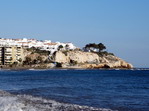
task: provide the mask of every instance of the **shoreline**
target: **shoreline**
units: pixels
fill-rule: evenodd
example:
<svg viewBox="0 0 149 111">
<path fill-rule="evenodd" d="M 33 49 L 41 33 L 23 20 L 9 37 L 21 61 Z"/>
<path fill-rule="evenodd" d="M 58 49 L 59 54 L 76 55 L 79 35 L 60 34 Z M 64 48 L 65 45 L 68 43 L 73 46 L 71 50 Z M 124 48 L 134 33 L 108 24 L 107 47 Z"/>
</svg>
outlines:
<svg viewBox="0 0 149 111">
<path fill-rule="evenodd" d="M 5 68 L 0 68 L 0 70 L 149 70 L 149 68 L 130 68 L 132 69 L 124 68 L 83 68 L 79 67 L 81 68 L 71 67 L 64 68 L 56 67 L 50 68 L 36 67 L 3 67 Z"/>
<path fill-rule="evenodd" d="M 69 110 L 78 111 L 115 111 L 110 109 L 104 108 L 98 108 L 89 106 L 73 104 L 69 103 L 58 102 L 58 101 L 51 99 L 44 98 L 40 97 L 36 97 L 31 95 L 27 95 L 23 94 L 24 95 L 13 94 L 6 91 L 0 90 L 0 99 L 1 97 L 0 106 L 0 110 L 7 109 L 9 108 L 9 110 L 16 111 L 30 111 L 28 110 L 41 111 L 49 110 L 60 111 L 71 111 Z"/>
</svg>

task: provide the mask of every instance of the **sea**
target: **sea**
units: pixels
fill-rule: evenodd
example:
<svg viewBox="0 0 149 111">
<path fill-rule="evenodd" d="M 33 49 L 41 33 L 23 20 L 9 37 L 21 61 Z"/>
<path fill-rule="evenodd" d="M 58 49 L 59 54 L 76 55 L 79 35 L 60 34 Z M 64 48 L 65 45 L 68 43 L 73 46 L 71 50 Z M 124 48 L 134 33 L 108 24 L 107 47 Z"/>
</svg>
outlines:
<svg viewBox="0 0 149 111">
<path fill-rule="evenodd" d="M 70 69 L 72 70 L 62 69 L 40 70 L 29 69 L 31 70 L 0 70 L 0 111 L 149 111 L 149 69 L 138 69 L 126 70 L 114 69 L 109 70 L 105 69 L 91 70 L 84 70 L 82 69 L 78 70 Z"/>
</svg>

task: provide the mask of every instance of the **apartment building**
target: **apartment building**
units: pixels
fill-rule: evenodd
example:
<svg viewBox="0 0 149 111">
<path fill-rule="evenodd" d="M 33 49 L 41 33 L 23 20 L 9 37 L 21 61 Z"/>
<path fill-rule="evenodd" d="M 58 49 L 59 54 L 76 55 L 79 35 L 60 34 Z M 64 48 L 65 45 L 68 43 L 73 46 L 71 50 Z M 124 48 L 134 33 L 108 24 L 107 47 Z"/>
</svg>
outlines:
<svg viewBox="0 0 149 111">
<path fill-rule="evenodd" d="M 66 46 L 67 51 L 68 50 L 73 50 L 77 48 L 73 45 L 75 44 L 69 43 L 54 42 L 56 43 L 51 42 L 51 40 L 44 40 L 44 41 L 33 39 L 29 39 L 25 38 L 21 39 L 12 39 L 0 38 L 0 45 L 5 46 L 16 46 L 20 47 L 29 48 L 33 47 L 38 48 L 42 50 L 46 50 L 52 52 L 53 52 L 57 51 L 59 46 L 62 45 L 64 48 L 63 48 L 64 50 Z"/>
<path fill-rule="evenodd" d="M 14 46 L 0 46 L 0 65 L 6 65 L 15 63 L 19 63 L 23 61 L 24 59 L 24 54 L 23 53 L 24 51 L 22 47 Z"/>
</svg>

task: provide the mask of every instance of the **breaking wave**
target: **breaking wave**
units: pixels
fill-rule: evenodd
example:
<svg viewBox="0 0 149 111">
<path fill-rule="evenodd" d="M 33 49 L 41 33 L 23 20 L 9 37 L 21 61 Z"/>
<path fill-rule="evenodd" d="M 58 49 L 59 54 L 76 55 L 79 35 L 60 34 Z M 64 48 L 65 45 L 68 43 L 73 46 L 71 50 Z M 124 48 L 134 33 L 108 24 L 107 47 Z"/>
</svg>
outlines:
<svg viewBox="0 0 149 111">
<path fill-rule="evenodd" d="M 39 97 L 35 97 L 27 95 L 14 95 L 9 93 L 5 91 L 0 90 L 0 111 L 111 111 L 113 110 L 100 108 L 96 108 L 85 106 L 76 105 L 72 104 L 69 104 L 57 102 L 53 100 L 45 99 Z"/>
</svg>

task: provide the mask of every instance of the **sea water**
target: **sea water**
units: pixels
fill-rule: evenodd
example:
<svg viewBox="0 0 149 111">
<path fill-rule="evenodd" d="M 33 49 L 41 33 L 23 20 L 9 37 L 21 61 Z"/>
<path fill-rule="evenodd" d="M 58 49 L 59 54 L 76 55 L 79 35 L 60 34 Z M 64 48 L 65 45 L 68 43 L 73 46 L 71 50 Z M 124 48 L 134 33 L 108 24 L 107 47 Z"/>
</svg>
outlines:
<svg viewBox="0 0 149 111">
<path fill-rule="evenodd" d="M 141 69 L 139 70 L 134 70 L 17 70 L 19 71 L 11 70 L 0 70 L 0 111 L 60 111 L 102 111 L 108 111 L 112 110 L 125 111 L 149 111 L 149 70 L 143 70 Z"/>
</svg>

